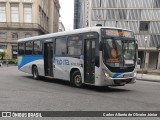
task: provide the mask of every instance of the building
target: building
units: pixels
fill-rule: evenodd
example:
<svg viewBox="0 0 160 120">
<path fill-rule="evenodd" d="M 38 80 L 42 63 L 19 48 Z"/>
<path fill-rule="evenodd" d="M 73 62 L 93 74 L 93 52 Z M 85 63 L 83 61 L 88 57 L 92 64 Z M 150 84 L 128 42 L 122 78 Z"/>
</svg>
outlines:
<svg viewBox="0 0 160 120">
<path fill-rule="evenodd" d="M 88 26 L 88 12 L 89 10 L 88 5 L 89 1 L 87 0 L 74 0 L 74 29 L 82 28 Z"/>
<path fill-rule="evenodd" d="M 6 49 L 7 53 L 7 58 L 9 59 L 16 58 L 17 56 L 17 39 L 34 36 L 39 35 L 41 35 L 54 32 L 58 32 L 58 28 L 59 18 L 60 17 L 59 12 L 60 8 L 59 1 L 57 0 L 0 0 L 0 49 Z"/>
<path fill-rule="evenodd" d="M 65 29 L 64 25 L 60 19 L 59 21 L 59 32 L 65 31 Z"/>
<path fill-rule="evenodd" d="M 75 11 L 75 17 L 78 16 L 78 17 L 73 19 L 80 22 L 74 22 L 74 26 L 78 26 L 78 28 L 89 26 L 94 26 L 97 24 L 102 24 L 103 26 L 123 28 L 133 30 L 135 34 L 139 44 L 139 57 L 141 58 L 143 65 L 141 65 L 147 69 L 149 68 L 152 69 L 160 69 L 160 49 L 156 49 L 158 48 L 156 47 L 160 45 L 160 0 L 85 0 L 75 0 L 80 2 L 79 5 L 75 5 L 75 9 L 76 10 L 80 9 L 78 8 L 86 8 L 86 12 L 82 12 L 82 10 L 78 11 L 80 12 L 78 13 Z M 81 5 L 85 5 L 84 4 L 86 5 L 82 7 Z M 145 51 L 145 47 L 146 45 L 146 49 Z"/>
</svg>

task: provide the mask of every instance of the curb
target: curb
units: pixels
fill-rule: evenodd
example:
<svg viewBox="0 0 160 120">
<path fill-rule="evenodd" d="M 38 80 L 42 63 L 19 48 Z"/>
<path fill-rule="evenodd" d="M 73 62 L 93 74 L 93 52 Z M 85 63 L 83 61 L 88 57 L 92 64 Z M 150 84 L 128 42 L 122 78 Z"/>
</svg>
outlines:
<svg viewBox="0 0 160 120">
<path fill-rule="evenodd" d="M 137 78 L 137 80 L 142 81 L 155 82 L 160 82 L 160 80 L 148 79 Z"/>
</svg>

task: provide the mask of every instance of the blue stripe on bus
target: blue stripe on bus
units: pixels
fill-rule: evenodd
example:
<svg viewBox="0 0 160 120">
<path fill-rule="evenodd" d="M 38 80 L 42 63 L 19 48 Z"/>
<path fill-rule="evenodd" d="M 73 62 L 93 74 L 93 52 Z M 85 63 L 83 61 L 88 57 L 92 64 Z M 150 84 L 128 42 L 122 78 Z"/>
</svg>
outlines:
<svg viewBox="0 0 160 120">
<path fill-rule="evenodd" d="M 112 78 L 116 78 L 122 74 L 124 73 L 115 73 L 111 72 L 107 67 L 105 68 L 103 68 L 102 71 L 104 71 L 108 73 Z"/>
<path fill-rule="evenodd" d="M 18 59 L 18 69 L 22 68 L 23 66 L 31 62 L 38 60 L 43 59 L 43 56 L 31 56 L 33 57 L 29 56 L 19 56 Z"/>
<path fill-rule="evenodd" d="M 124 73 L 115 73 L 112 77 L 112 78 L 116 78 L 122 74 Z"/>
</svg>

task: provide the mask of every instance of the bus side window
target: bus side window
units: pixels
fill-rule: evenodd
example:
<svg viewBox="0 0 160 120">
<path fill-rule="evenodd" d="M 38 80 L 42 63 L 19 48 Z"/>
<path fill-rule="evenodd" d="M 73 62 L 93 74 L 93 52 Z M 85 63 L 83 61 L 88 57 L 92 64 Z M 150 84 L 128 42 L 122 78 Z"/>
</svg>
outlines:
<svg viewBox="0 0 160 120">
<path fill-rule="evenodd" d="M 67 42 L 66 38 L 57 38 L 56 41 L 56 55 L 66 55 L 67 51 Z"/>
<path fill-rule="evenodd" d="M 33 51 L 33 42 L 26 42 L 25 47 L 25 55 L 32 55 Z"/>
<path fill-rule="evenodd" d="M 74 40 L 69 40 L 68 43 L 68 55 L 81 55 L 82 53 L 82 40 L 72 41 Z"/>
<path fill-rule="evenodd" d="M 34 41 L 34 47 L 33 54 L 36 55 L 42 55 L 42 42 L 40 41 Z"/>
</svg>

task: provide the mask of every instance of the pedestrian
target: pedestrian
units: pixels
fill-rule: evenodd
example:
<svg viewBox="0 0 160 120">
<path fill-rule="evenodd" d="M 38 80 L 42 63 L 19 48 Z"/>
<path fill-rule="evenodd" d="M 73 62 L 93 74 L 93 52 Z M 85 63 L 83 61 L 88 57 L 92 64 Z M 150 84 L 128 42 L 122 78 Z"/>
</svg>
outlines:
<svg viewBox="0 0 160 120">
<path fill-rule="evenodd" d="M 8 59 L 6 62 L 7 68 L 8 66 Z"/>
<path fill-rule="evenodd" d="M 2 67 L 2 61 L 0 61 L 0 67 Z"/>
</svg>

